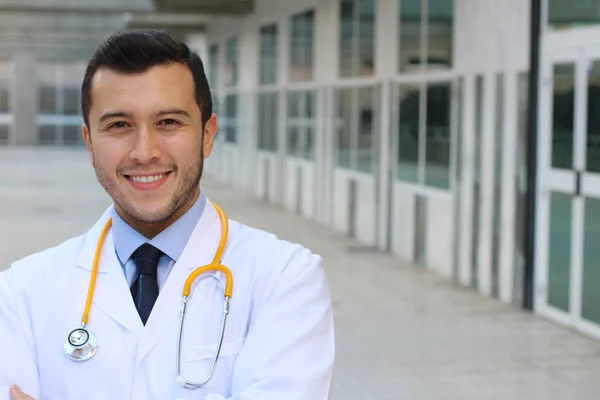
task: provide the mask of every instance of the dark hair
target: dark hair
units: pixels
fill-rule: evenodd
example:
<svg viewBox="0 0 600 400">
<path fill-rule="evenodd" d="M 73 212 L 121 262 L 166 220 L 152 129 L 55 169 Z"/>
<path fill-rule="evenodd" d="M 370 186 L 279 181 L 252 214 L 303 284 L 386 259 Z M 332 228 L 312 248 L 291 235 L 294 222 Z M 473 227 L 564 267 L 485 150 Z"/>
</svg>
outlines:
<svg viewBox="0 0 600 400">
<path fill-rule="evenodd" d="M 123 73 L 142 73 L 155 66 L 178 62 L 187 66 L 193 75 L 196 101 L 201 111 L 203 127 L 212 115 L 212 98 L 203 63 L 199 56 L 190 50 L 186 44 L 175 40 L 166 32 L 162 30 L 140 29 L 123 31 L 112 36 L 97 48 L 87 67 L 82 85 L 82 95 L 81 100 L 82 112 L 85 123 L 89 128 L 89 114 L 92 103 L 92 95 L 91 90 L 92 80 L 98 68 L 105 67 Z"/>
</svg>

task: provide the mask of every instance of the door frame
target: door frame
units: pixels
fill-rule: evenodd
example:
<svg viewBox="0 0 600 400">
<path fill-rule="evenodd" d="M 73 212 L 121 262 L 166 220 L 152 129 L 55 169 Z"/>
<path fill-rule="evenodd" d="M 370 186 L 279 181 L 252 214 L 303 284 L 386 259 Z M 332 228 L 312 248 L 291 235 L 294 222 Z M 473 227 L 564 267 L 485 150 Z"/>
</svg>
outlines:
<svg viewBox="0 0 600 400">
<path fill-rule="evenodd" d="M 582 315 L 584 230 L 585 214 L 585 195 L 600 197 L 600 173 L 586 172 L 587 128 L 587 107 L 588 69 L 590 60 L 600 60 L 600 27 L 591 27 L 562 32 L 550 32 L 545 35 L 542 48 L 540 68 L 539 102 L 538 185 L 537 192 L 535 254 L 535 311 L 553 321 L 573 328 L 587 335 L 600 339 L 600 325 L 583 319 Z M 570 257 L 569 311 L 566 312 L 548 304 L 548 278 L 549 266 L 548 262 L 550 223 L 550 199 L 552 191 L 572 195 L 571 203 L 572 207 Z M 552 130 L 554 83 L 553 66 L 562 62 L 574 64 L 574 88 L 573 163 L 572 169 L 552 168 L 552 148 L 553 134 Z"/>
</svg>

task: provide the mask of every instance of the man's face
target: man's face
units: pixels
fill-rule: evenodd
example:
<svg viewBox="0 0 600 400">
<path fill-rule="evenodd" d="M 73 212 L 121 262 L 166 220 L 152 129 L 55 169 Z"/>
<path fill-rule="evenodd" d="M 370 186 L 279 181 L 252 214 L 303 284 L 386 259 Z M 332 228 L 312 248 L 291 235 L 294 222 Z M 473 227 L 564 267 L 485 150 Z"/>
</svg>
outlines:
<svg viewBox="0 0 600 400">
<path fill-rule="evenodd" d="M 192 74 L 185 65 L 176 63 L 154 67 L 141 74 L 126 74 L 103 68 L 97 70 L 92 83 L 92 103 L 89 115 L 89 127 L 83 126 L 83 136 L 100 183 L 112 198 L 120 215 L 130 223 L 147 224 L 169 224 L 187 210 L 197 197 L 199 190 L 198 183 L 202 173 L 203 159 L 210 155 L 217 130 L 216 116 L 212 115 L 203 132 L 201 111 L 196 101 Z"/>
</svg>

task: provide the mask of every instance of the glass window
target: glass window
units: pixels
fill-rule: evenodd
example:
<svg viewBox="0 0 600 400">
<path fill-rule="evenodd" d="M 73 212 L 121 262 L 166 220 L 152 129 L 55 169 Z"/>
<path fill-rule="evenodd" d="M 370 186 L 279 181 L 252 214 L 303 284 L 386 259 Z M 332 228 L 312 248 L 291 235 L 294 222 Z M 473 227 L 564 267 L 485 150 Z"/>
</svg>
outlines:
<svg viewBox="0 0 600 400">
<path fill-rule="evenodd" d="M 288 124 L 287 154 L 292 157 L 296 157 L 308 159 L 314 159 L 314 130 L 315 132 L 314 108 L 315 96 L 313 91 L 300 91 L 296 92 L 292 92 L 288 94 L 288 113 L 287 126 Z"/>
<path fill-rule="evenodd" d="M 524 296 L 523 289 L 524 285 L 523 281 L 525 266 L 525 255 L 526 251 L 525 246 L 526 241 L 525 236 L 526 207 L 528 190 L 527 144 L 528 134 L 527 120 L 529 107 L 529 98 L 528 94 L 529 84 L 529 72 L 519 72 L 517 82 L 517 93 L 513 101 L 517 102 L 517 145 L 515 146 L 516 160 L 516 175 L 514 180 L 515 194 L 514 201 L 515 205 L 514 252 L 512 260 L 514 267 L 514 304 L 522 304 Z"/>
<path fill-rule="evenodd" d="M 600 0 L 548 0 L 548 24 L 550 29 L 555 30 L 575 28 L 581 26 L 596 25 L 600 23 Z"/>
<path fill-rule="evenodd" d="M 291 20 L 291 35 L 290 58 L 290 69 L 289 78 L 292 82 L 312 80 L 313 76 L 314 50 L 314 11 L 312 10 L 293 16 Z"/>
<path fill-rule="evenodd" d="M 359 20 L 358 28 L 359 54 L 359 76 L 372 76 L 375 72 L 375 0 L 359 0 L 358 16 Z"/>
<path fill-rule="evenodd" d="M 63 96 L 64 100 L 63 110 L 63 114 L 68 115 L 78 115 L 80 112 L 80 90 L 77 88 L 70 88 L 66 87 L 68 88 L 64 88 Z"/>
<path fill-rule="evenodd" d="M 53 87 L 40 87 L 39 109 L 40 113 L 45 114 L 57 114 L 56 99 L 56 89 Z"/>
<path fill-rule="evenodd" d="M 275 84 L 277 81 L 277 26 L 273 24 L 262 28 L 260 32 L 260 84 Z"/>
<path fill-rule="evenodd" d="M 225 77 L 225 86 L 230 87 L 237 85 L 238 77 L 238 38 L 233 38 L 228 40 L 226 44 L 226 54 Z"/>
<path fill-rule="evenodd" d="M 77 146 L 83 144 L 83 139 L 81 135 L 81 130 L 80 126 L 76 125 L 62 125 L 63 137 L 63 144 L 67 146 Z"/>
<path fill-rule="evenodd" d="M 57 144 L 57 127 L 54 125 L 43 125 L 39 126 L 38 137 L 38 143 L 42 145 L 53 145 Z"/>
<path fill-rule="evenodd" d="M 377 124 L 376 101 L 379 91 L 371 87 L 363 87 L 359 88 L 348 88 L 340 89 L 338 95 L 338 103 L 339 111 L 337 131 L 337 165 L 341 167 L 369 173 L 373 172 L 377 159 L 376 155 L 377 149 L 375 137 L 378 128 Z"/>
<path fill-rule="evenodd" d="M 0 145 L 7 145 L 9 144 L 10 134 L 10 127 L 7 125 L 0 125 Z"/>
<path fill-rule="evenodd" d="M 398 179 L 411 182 L 417 182 L 419 175 L 419 167 L 418 162 L 419 158 L 420 138 L 420 87 L 416 85 L 404 85 L 399 87 L 399 101 L 398 105 L 399 109 L 398 142 L 397 167 L 397 175 Z"/>
<path fill-rule="evenodd" d="M 352 141 L 352 121 L 352 89 L 341 89 L 338 96 L 339 110 L 338 123 L 337 130 L 338 134 L 337 153 L 337 165 L 341 167 L 350 168 L 352 167 L 352 159 L 351 155 L 353 146 Z"/>
<path fill-rule="evenodd" d="M 277 151 L 278 147 L 278 140 L 277 136 L 278 130 L 278 92 L 260 93 L 259 98 L 258 110 L 259 114 L 258 123 L 258 148 L 262 150 L 273 151 Z"/>
<path fill-rule="evenodd" d="M 373 154 L 375 148 L 374 133 L 376 129 L 375 124 L 375 91 L 371 88 L 360 88 L 358 91 L 358 102 L 359 106 L 358 119 L 357 163 L 357 170 L 364 172 L 373 172 L 375 159 Z"/>
<path fill-rule="evenodd" d="M 445 84 L 435 85 L 429 86 L 427 91 L 426 126 L 426 151 L 425 184 L 431 186 L 447 189 L 450 187 L 450 136 L 451 128 L 450 124 L 451 104 L 451 85 L 447 83 Z"/>
<path fill-rule="evenodd" d="M 10 103 L 10 98 L 9 89 L 6 87 L 0 86 L 0 113 L 8 113 L 10 108 L 9 101 Z"/>
<path fill-rule="evenodd" d="M 552 151 L 551 160 L 553 168 L 569 169 L 573 168 L 573 153 L 575 94 L 574 88 L 575 86 L 575 65 L 571 63 L 554 65 L 552 120 Z"/>
<path fill-rule="evenodd" d="M 211 45 L 209 49 L 209 79 L 211 88 L 216 88 L 218 84 L 218 79 L 219 57 L 219 50 L 218 45 Z"/>
<path fill-rule="evenodd" d="M 375 0 L 341 0 L 340 7 L 340 47 L 339 51 L 340 61 L 340 69 L 339 73 L 341 77 L 370 76 L 374 75 L 375 61 L 374 53 L 375 47 L 375 9 L 376 5 Z"/>
<path fill-rule="evenodd" d="M 400 21 L 399 32 L 400 36 L 399 43 L 400 47 L 399 52 L 399 64 L 401 72 L 406 72 L 411 70 L 418 69 L 421 61 L 421 22 L 422 15 L 421 4 L 421 0 L 400 0 Z"/>
<path fill-rule="evenodd" d="M 296 92 L 288 93 L 288 114 L 287 123 L 288 127 L 287 132 L 287 154 L 290 156 L 295 157 L 299 156 L 300 150 L 300 141 L 299 137 L 301 128 L 300 108 L 300 95 Z"/>
<path fill-rule="evenodd" d="M 454 4 L 454 0 L 400 0 L 399 57 L 399 72 L 409 72 L 420 68 L 435 69 L 448 69 L 452 67 L 453 59 Z M 426 23 L 425 29 L 421 28 Z M 425 48 L 421 47 L 424 42 Z"/>
<path fill-rule="evenodd" d="M 220 105 L 218 96 L 216 92 L 214 91 L 212 91 L 212 97 L 211 95 L 212 101 L 212 109 L 213 113 L 219 115 L 220 118 Z"/>
<path fill-rule="evenodd" d="M 301 154 L 306 159 L 315 159 L 315 142 L 316 122 L 315 118 L 316 116 L 315 112 L 316 104 L 316 93 L 312 91 L 305 92 L 304 101 L 305 106 L 304 113 L 306 119 L 306 123 L 304 141 Z"/>
<path fill-rule="evenodd" d="M 225 119 L 224 123 L 225 139 L 226 142 L 235 143 L 237 142 L 238 116 L 238 96 L 235 94 L 230 94 L 225 97 Z"/>
<path fill-rule="evenodd" d="M 588 105 L 587 110 L 587 130 L 586 171 L 593 172 L 600 172 L 600 114 L 598 107 L 600 104 L 600 60 L 594 60 L 591 66 L 588 70 L 587 79 L 587 101 Z"/>
<path fill-rule="evenodd" d="M 453 14 L 454 0 L 428 0 L 428 11 L 427 42 L 426 57 L 424 61 L 428 69 L 449 69 L 452 67 L 454 18 Z"/>
<path fill-rule="evenodd" d="M 450 162 L 451 158 L 451 141 L 453 86 L 452 82 L 424 84 L 399 84 L 398 89 L 398 106 L 397 147 L 397 166 L 396 177 L 400 180 L 443 189 L 449 189 L 451 180 Z"/>
</svg>

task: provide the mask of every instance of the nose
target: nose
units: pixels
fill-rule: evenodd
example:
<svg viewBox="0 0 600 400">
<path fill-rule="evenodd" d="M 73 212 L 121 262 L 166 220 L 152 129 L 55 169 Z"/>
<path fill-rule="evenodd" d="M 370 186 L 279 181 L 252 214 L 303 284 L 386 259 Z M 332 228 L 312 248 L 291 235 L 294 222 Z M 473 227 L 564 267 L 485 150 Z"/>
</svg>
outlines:
<svg viewBox="0 0 600 400">
<path fill-rule="evenodd" d="M 131 159 L 140 164 L 149 164 L 159 159 L 161 154 L 160 143 L 157 133 L 151 128 L 145 127 L 141 127 L 137 133 L 134 146 L 130 154 Z"/>
</svg>

